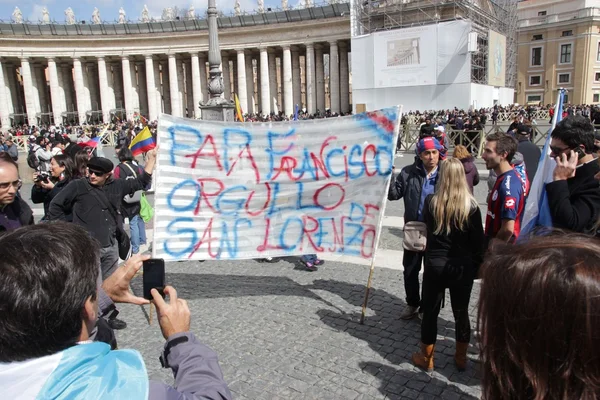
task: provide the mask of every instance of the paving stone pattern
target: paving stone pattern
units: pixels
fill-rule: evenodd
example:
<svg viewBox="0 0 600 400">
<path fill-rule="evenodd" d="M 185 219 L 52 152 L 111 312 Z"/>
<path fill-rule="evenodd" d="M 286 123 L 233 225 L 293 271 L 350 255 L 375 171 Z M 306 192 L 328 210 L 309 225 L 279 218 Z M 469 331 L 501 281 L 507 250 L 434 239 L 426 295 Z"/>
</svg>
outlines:
<svg viewBox="0 0 600 400">
<path fill-rule="evenodd" d="M 430 375 L 412 366 L 409 356 L 418 349 L 420 325 L 418 320 L 404 321 L 398 318 L 405 306 L 401 271 L 376 268 L 365 325 L 359 325 L 361 307 L 369 268 L 351 264 L 327 263 L 314 272 L 304 271 L 296 259 L 286 258 L 272 264 L 251 261 L 217 261 L 168 263 L 167 280 L 189 304 L 192 311 L 192 332 L 218 353 L 225 378 L 237 399 L 462 399 L 479 398 L 481 393 L 478 374 L 477 351 L 473 343 L 469 351 L 470 362 L 468 371 L 460 373 L 454 367 L 454 324 L 448 298 L 438 321 L 438 340 L 435 355 L 435 372 Z M 161 369 L 158 357 L 164 342 L 154 314 L 152 327 L 148 325 L 148 307 L 120 305 L 121 317 L 129 323 L 128 329 L 118 332 L 119 347 L 139 349 L 145 359 L 150 378 L 172 383 L 173 379 L 169 370 Z M 479 288 L 475 283 L 470 310 L 473 325 Z M 134 279 L 132 287 L 136 293 L 141 293 L 141 277 Z"/>
</svg>

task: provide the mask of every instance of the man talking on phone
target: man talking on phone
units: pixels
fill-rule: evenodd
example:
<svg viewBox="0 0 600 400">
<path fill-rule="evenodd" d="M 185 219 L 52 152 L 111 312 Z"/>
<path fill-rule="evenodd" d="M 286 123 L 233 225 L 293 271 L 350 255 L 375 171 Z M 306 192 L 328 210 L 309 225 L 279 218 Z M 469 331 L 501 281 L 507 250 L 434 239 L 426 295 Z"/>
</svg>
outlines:
<svg viewBox="0 0 600 400">
<path fill-rule="evenodd" d="M 595 233 L 593 227 L 600 216 L 600 189 L 599 182 L 593 177 L 600 171 L 600 167 L 594 156 L 594 128 L 589 119 L 579 115 L 574 115 L 566 118 L 557 124 L 551 135 L 550 156 L 556 160 L 556 167 L 553 173 L 553 182 L 546 183 L 546 189 L 553 227 L 583 233 Z"/>
<path fill-rule="evenodd" d="M 64 222 L 56 222 L 17 229 L 0 237 L 0 248 L 10 248 L 0 259 L 0 313 L 2 320 L 0 327 L 0 384 L 3 399 L 56 399 L 201 400 L 231 400 L 231 394 L 223 378 L 216 353 L 199 341 L 190 330 L 191 317 L 187 302 L 180 298 L 173 287 L 167 286 L 164 291 L 170 300 L 164 300 L 154 288 L 151 292 L 157 311 L 160 328 L 166 341 L 160 359 L 162 366 L 173 370 L 174 382 L 172 386 L 149 380 L 145 364 L 139 352 L 132 350 L 111 350 L 109 344 L 90 341 L 98 317 L 115 301 L 147 305 L 148 300 L 133 295 L 129 290 L 129 282 L 149 256 L 135 256 L 100 284 L 98 263 L 101 247 L 82 227 Z"/>
</svg>

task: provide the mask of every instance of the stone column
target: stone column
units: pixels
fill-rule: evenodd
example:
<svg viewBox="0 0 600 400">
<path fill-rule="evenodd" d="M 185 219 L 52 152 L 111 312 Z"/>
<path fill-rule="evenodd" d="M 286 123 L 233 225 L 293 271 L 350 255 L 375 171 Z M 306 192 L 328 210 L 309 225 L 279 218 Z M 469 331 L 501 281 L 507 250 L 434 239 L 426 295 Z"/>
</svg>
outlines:
<svg viewBox="0 0 600 400">
<path fill-rule="evenodd" d="M 178 80 L 177 71 L 177 62 L 175 54 L 169 54 L 168 57 L 169 80 L 170 94 L 171 112 L 172 116 L 181 117 L 182 115 L 179 94 Z"/>
<path fill-rule="evenodd" d="M 127 121 L 132 120 L 133 116 L 132 86 L 130 61 L 128 56 L 124 56 L 121 58 L 122 64 L 123 87 L 124 99 L 124 105 Z"/>
<path fill-rule="evenodd" d="M 241 108 L 243 113 L 249 113 L 248 106 L 246 75 L 245 60 L 245 55 L 244 50 L 237 50 L 237 77 L 238 83 L 237 90 L 237 94 Z"/>
<path fill-rule="evenodd" d="M 160 114 L 164 112 L 163 105 L 163 98 L 162 91 L 161 78 L 160 61 L 157 59 L 155 63 L 153 59 L 154 79 L 154 83 L 153 90 L 149 89 L 149 97 L 150 95 L 150 90 L 154 97 L 156 114 L 154 119 L 157 119 Z"/>
<path fill-rule="evenodd" d="M 117 108 L 117 103 L 115 89 L 115 76 L 114 69 L 115 63 L 107 62 L 106 65 L 106 71 L 108 83 L 106 88 L 106 92 L 108 96 L 107 102 L 108 108 L 104 113 L 105 118 L 105 122 L 111 122 L 111 116 L 110 111 Z M 120 73 L 118 76 L 120 77 Z"/>
<path fill-rule="evenodd" d="M 348 53 L 348 48 L 346 42 L 340 42 L 339 47 L 339 53 L 340 95 L 340 108 L 342 113 L 346 113 L 351 110 L 349 94 L 349 76 Z"/>
<path fill-rule="evenodd" d="M 123 81 L 124 83 L 123 77 L 123 73 L 121 63 L 114 63 L 113 66 L 113 71 L 115 98 L 115 108 L 120 108 L 125 109 L 125 103 Z"/>
<path fill-rule="evenodd" d="M 41 108 L 39 92 L 39 67 L 35 64 L 30 64 L 31 75 L 32 81 L 32 93 L 33 103 L 36 114 L 41 112 Z M 37 122 L 33 123 L 37 126 Z M 35 120 L 37 121 L 37 116 Z"/>
<path fill-rule="evenodd" d="M 340 92 L 339 65 L 338 46 L 336 41 L 332 41 L 330 44 L 329 71 L 329 80 L 330 102 L 331 113 L 340 113 Z"/>
<path fill-rule="evenodd" d="M 14 69 L 12 65 L 3 62 L 2 67 L 3 71 L 5 86 L 5 91 L 7 98 L 7 104 L 9 109 L 9 113 L 15 113 L 15 110 L 19 108 L 18 101 L 15 91 L 14 84 L 16 74 Z"/>
<path fill-rule="evenodd" d="M 2 127 L 2 131 L 7 131 L 10 126 L 9 107 L 9 99 L 7 95 L 3 64 L 1 59 L 0 62 L 0 123 Z"/>
<path fill-rule="evenodd" d="M 199 56 L 200 81 L 202 96 L 201 102 L 206 103 L 209 99 L 208 86 L 207 63 L 207 55 L 204 53 L 200 53 Z"/>
<path fill-rule="evenodd" d="M 110 111 L 111 107 L 109 101 L 109 83 L 107 71 L 107 67 L 106 62 L 104 57 L 101 56 L 97 58 L 98 72 L 98 77 L 100 93 L 100 107 L 102 111 L 102 118 L 104 123 L 110 123 Z"/>
<path fill-rule="evenodd" d="M 135 61 L 130 62 L 130 68 L 131 84 L 130 88 L 131 98 L 130 103 L 132 111 L 132 115 L 136 112 L 140 113 L 140 101 L 139 96 L 138 81 L 136 68 L 136 64 Z"/>
<path fill-rule="evenodd" d="M 277 76 L 276 59 L 276 55 L 274 50 L 270 49 L 268 52 L 268 59 L 269 81 L 269 102 L 272 112 L 276 112 L 276 113 L 280 111 L 280 106 L 277 101 L 278 94 L 277 89 Z"/>
<path fill-rule="evenodd" d="M 300 57 L 299 50 L 293 46 L 291 50 L 292 74 L 293 98 L 293 112 L 295 112 L 296 104 L 301 110 L 302 106 L 302 101 L 300 67 Z"/>
<path fill-rule="evenodd" d="M 202 88 L 200 79 L 200 68 L 199 57 L 198 53 L 194 52 L 191 55 L 191 68 L 192 90 L 192 98 L 193 114 L 192 114 L 194 118 L 200 118 L 200 113 L 199 104 L 203 101 Z"/>
<path fill-rule="evenodd" d="M 64 67 L 60 64 L 56 64 L 57 73 L 58 79 L 58 88 L 59 96 L 58 100 L 60 103 L 62 111 L 64 112 L 68 111 L 67 104 L 68 104 L 66 99 L 67 97 L 67 89 L 66 84 L 64 78 Z M 61 117 L 57 123 L 62 123 L 62 113 Z"/>
<path fill-rule="evenodd" d="M 306 43 L 306 90 L 307 110 L 309 114 L 316 114 L 316 83 L 315 70 L 314 49 L 314 45 L 311 43 Z"/>
<path fill-rule="evenodd" d="M 317 95 L 317 108 L 321 113 L 325 113 L 325 70 L 323 60 L 323 48 L 320 44 L 315 47 L 315 65 L 317 70 L 315 76 L 316 74 L 316 82 L 315 91 Z"/>
<path fill-rule="evenodd" d="M 62 113 L 63 111 L 60 91 L 59 87 L 59 83 L 58 72 L 56 62 L 53 58 L 48 58 L 48 72 L 50 83 L 50 91 L 52 106 L 52 111 L 55 124 L 59 124 L 62 120 Z M 2 86 L 1 81 L 0 83 L 0 89 Z M 1 103 L 1 97 L 0 100 Z"/>
<path fill-rule="evenodd" d="M 152 55 L 149 54 L 145 56 L 146 87 L 148 110 L 148 118 L 151 122 L 158 118 L 158 108 L 156 92 L 155 75 L 155 69 L 153 61 Z"/>
<path fill-rule="evenodd" d="M 183 68 L 183 63 L 182 59 L 178 57 L 176 58 L 177 76 L 177 87 L 179 98 L 178 96 L 179 101 L 179 105 L 181 112 L 180 116 L 184 117 L 186 116 L 185 103 L 184 75 Z"/>
<path fill-rule="evenodd" d="M 261 104 L 262 111 L 264 115 L 269 115 L 271 112 L 270 89 L 269 64 L 269 59 L 267 50 L 266 46 L 260 49 L 260 74 L 261 78 L 260 82 Z"/>
<path fill-rule="evenodd" d="M 161 62 L 163 92 L 162 90 L 164 101 L 164 113 L 168 114 L 173 115 L 173 111 L 171 101 L 171 75 L 168 61 L 164 62 Z"/>
<path fill-rule="evenodd" d="M 136 66 L 138 77 L 138 88 L 139 106 L 140 114 L 146 117 L 150 116 L 149 115 L 149 109 L 148 105 L 149 101 L 149 97 L 146 73 L 145 66 L 145 62 L 136 62 Z"/>
<path fill-rule="evenodd" d="M 97 70 L 97 63 L 90 63 L 86 66 L 88 67 L 89 81 L 89 86 L 91 102 L 91 109 L 95 111 L 101 110 L 101 101 L 99 91 L 99 86 L 98 82 L 99 78 L 99 74 Z"/>
<path fill-rule="evenodd" d="M 193 97 L 193 87 L 192 80 L 191 63 L 191 59 L 183 62 L 183 67 L 185 75 L 185 83 L 184 87 L 185 91 L 185 109 L 187 113 L 183 112 L 187 118 L 193 118 L 195 117 Z"/>
<path fill-rule="evenodd" d="M 227 101 L 232 99 L 231 90 L 231 73 L 229 60 L 229 56 L 225 52 L 222 56 L 222 70 L 224 86 L 224 97 Z"/>
<path fill-rule="evenodd" d="M 49 112 L 49 106 L 47 98 L 47 84 L 45 76 L 45 68 L 41 65 L 37 65 L 34 67 L 35 75 L 35 83 L 38 91 L 37 106 L 38 112 L 42 113 Z"/>
<path fill-rule="evenodd" d="M 87 111 L 93 110 L 92 109 L 91 94 L 89 76 L 88 72 L 87 63 L 83 61 L 82 66 L 82 77 L 83 81 L 84 101 L 84 109 L 86 113 L 87 118 Z"/>
<path fill-rule="evenodd" d="M 256 104 L 254 96 L 254 75 L 252 59 L 252 55 L 250 52 L 245 59 L 246 81 L 246 89 L 248 105 L 247 113 L 255 113 L 255 104 Z"/>
<path fill-rule="evenodd" d="M 288 117 L 294 113 L 294 98 L 293 94 L 292 73 L 292 62 L 291 51 L 289 46 L 283 46 L 283 92 L 284 104 L 285 116 Z"/>
<path fill-rule="evenodd" d="M 77 101 L 77 108 L 79 123 L 80 124 L 87 122 L 86 115 L 86 106 L 85 91 L 83 77 L 83 73 L 81 61 L 79 58 L 74 58 L 73 60 L 75 83 L 75 89 Z"/>
</svg>

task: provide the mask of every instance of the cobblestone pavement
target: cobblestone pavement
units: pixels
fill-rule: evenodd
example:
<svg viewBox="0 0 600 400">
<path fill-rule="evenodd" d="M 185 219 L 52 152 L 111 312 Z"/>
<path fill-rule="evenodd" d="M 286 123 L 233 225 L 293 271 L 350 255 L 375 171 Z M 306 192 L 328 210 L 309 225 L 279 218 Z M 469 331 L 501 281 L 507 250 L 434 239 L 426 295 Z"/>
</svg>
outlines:
<svg viewBox="0 0 600 400">
<path fill-rule="evenodd" d="M 192 329 L 199 339 L 218 352 L 225 378 L 237 399 L 468 399 L 481 397 L 476 347 L 472 345 L 468 352 L 471 360 L 467 372 L 459 373 L 454 366 L 454 322 L 448 298 L 438 321 L 438 340 L 435 355 L 435 372 L 429 375 L 411 366 L 410 355 L 419 348 L 420 325 L 418 320 L 403 321 L 398 318 L 405 306 L 401 267 L 402 257 L 402 224 L 393 223 L 383 228 L 377 259 L 386 259 L 387 268 L 376 268 L 365 325 L 358 324 L 369 270 L 368 266 L 329 260 L 315 272 L 306 272 L 295 258 L 286 258 L 272 264 L 249 260 L 230 262 L 222 261 L 167 263 L 167 282 L 175 287 L 181 297 L 187 300 L 192 312 Z M 120 348 L 137 348 L 144 356 L 150 378 L 173 383 L 170 370 L 161 369 L 158 357 L 164 342 L 154 315 L 153 325 L 148 326 L 148 307 L 120 305 L 121 317 L 129 324 L 128 328 L 117 333 Z M 482 181 L 474 190 L 484 214 L 487 189 L 485 179 L 488 174 L 482 173 Z M 403 201 L 394 201 L 387 204 L 386 217 L 402 217 Z M 414 153 L 408 152 L 396 158 L 396 170 L 414 161 Z M 480 284 L 475 283 L 471 301 L 471 314 L 473 327 Z M 141 276 L 133 282 L 134 291 L 141 294 Z M 40 205 L 33 205 L 38 219 L 43 212 Z M 30 184 L 20 191 L 29 200 Z M 485 169 L 480 160 L 476 166 L 481 170 Z M 146 227 L 151 237 L 151 223 Z"/>
<path fill-rule="evenodd" d="M 459 373 L 453 365 L 454 342 L 454 325 L 450 306 L 443 308 L 438 321 L 438 340 L 435 355 L 435 372 L 429 375 L 410 365 L 410 354 L 418 349 L 420 326 L 418 320 L 402 321 L 398 317 L 405 306 L 400 271 L 376 268 L 365 325 L 358 324 L 368 271 L 364 266 L 329 262 L 314 272 L 305 272 L 294 258 L 287 258 L 272 264 L 250 261 L 220 262 L 216 261 L 169 263 L 167 279 L 189 303 L 192 313 L 192 331 L 218 353 L 225 378 L 237 399 L 440 399 L 479 398 L 480 390 L 476 359 L 476 348 L 472 345 L 469 351 L 471 360 L 468 371 Z M 121 305 L 121 315 L 129 324 L 128 329 L 118 332 L 119 347 L 136 348 L 143 354 L 151 379 L 173 382 L 169 371 L 161 369 L 158 357 L 163 341 L 155 317 L 152 326 L 147 326 L 148 307 Z M 475 284 L 470 313 L 474 317 L 479 285 Z M 134 291 L 141 293 L 141 277 L 133 282 Z"/>
</svg>

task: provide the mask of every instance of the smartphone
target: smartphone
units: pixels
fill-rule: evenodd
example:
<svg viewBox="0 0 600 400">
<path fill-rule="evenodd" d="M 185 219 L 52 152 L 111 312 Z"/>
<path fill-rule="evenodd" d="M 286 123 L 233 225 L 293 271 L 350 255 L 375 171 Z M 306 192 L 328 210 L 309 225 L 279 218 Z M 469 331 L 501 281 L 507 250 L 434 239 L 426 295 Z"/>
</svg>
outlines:
<svg viewBox="0 0 600 400">
<path fill-rule="evenodd" d="M 165 283 L 165 264 L 164 259 L 149 259 L 144 261 L 143 262 L 143 296 L 145 299 L 152 300 L 151 289 L 157 289 L 163 298 L 165 297 L 164 291 Z"/>
</svg>

